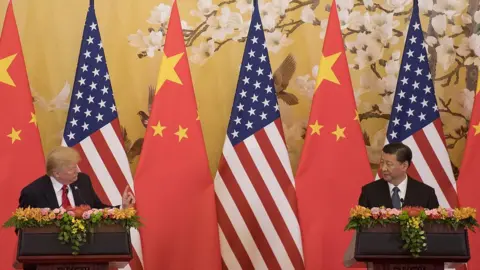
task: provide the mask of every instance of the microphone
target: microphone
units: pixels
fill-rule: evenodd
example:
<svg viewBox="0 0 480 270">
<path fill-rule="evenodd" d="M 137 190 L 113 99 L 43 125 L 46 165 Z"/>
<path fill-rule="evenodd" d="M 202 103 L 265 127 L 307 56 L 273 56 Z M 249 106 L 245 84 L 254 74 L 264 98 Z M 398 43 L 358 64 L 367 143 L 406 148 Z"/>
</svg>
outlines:
<svg viewBox="0 0 480 270">
<path fill-rule="evenodd" d="M 402 198 L 400 198 L 401 206 L 405 205 L 404 204 L 404 199 Z"/>
</svg>

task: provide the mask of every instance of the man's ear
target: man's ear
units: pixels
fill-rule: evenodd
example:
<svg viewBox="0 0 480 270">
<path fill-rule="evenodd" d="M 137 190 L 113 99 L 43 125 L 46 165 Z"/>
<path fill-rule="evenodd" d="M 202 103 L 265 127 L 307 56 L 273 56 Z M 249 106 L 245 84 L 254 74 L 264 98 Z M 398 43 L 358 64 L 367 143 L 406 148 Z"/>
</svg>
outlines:
<svg viewBox="0 0 480 270">
<path fill-rule="evenodd" d="M 407 171 L 409 167 L 409 165 L 408 161 L 406 161 L 402 163 L 402 167 L 406 170 L 404 171 Z"/>
</svg>

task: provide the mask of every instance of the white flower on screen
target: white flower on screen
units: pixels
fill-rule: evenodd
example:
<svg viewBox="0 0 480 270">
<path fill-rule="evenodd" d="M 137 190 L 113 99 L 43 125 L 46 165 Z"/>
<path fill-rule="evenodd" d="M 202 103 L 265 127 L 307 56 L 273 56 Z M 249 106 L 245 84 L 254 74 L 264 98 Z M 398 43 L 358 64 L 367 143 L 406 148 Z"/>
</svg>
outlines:
<svg viewBox="0 0 480 270">
<path fill-rule="evenodd" d="M 237 0 L 236 7 L 237 8 L 239 9 L 241 14 L 247 13 L 251 13 L 253 10 L 253 0 Z"/>
<path fill-rule="evenodd" d="M 171 6 L 167 5 L 166 5 L 162 3 L 155 7 L 154 8 L 151 12 L 150 18 L 147 21 L 148 23 L 157 25 L 167 23 L 169 19 L 171 11 Z"/>
<path fill-rule="evenodd" d="M 277 10 L 278 14 L 282 16 L 285 15 L 285 12 L 288 7 L 289 3 L 290 5 L 291 0 L 272 0 L 272 3 L 275 9 Z"/>
<path fill-rule="evenodd" d="M 436 4 L 433 5 L 433 10 L 440 13 L 444 13 L 448 18 L 448 19 L 452 19 L 452 18 L 462 14 L 465 9 L 468 5 L 467 0 L 437 0 Z"/>
<path fill-rule="evenodd" d="M 480 10 L 479 10 L 477 11 L 476 11 L 474 15 L 474 19 L 476 23 L 480 24 Z"/>
<path fill-rule="evenodd" d="M 433 0 L 422 0 L 418 2 L 419 7 L 419 11 L 424 14 L 433 9 Z"/>
<path fill-rule="evenodd" d="M 131 34 L 128 36 L 129 44 L 134 47 L 139 48 L 140 51 L 146 51 L 148 57 L 153 57 L 156 51 L 162 48 L 163 43 L 164 39 L 162 32 L 151 31 L 148 35 L 144 34 L 140 29 L 135 34 Z"/>
<path fill-rule="evenodd" d="M 234 41 L 238 41 L 243 39 L 247 37 L 251 21 L 250 20 L 242 23 L 236 30 L 237 35 L 232 38 Z"/>
<path fill-rule="evenodd" d="M 412 0 L 386 0 L 385 3 L 385 7 L 389 10 L 393 10 L 394 13 L 396 13 L 404 11 L 406 7 L 410 6 L 412 4 Z M 422 1 L 424 0 L 420 0 Z"/>
<path fill-rule="evenodd" d="M 215 53 L 215 44 L 213 40 L 209 40 L 208 42 L 201 42 L 198 47 L 193 45 L 192 50 L 192 55 L 190 58 L 191 62 L 196 64 L 201 65 L 205 64 L 208 59 Z"/>
<path fill-rule="evenodd" d="M 214 11 L 218 10 L 219 7 L 218 6 L 213 4 L 212 1 L 213 0 L 197 0 L 197 10 L 191 10 L 190 13 L 193 16 L 199 17 L 202 21 L 205 20 L 206 16 L 206 15 L 210 14 Z"/>
<path fill-rule="evenodd" d="M 456 51 L 454 45 L 453 39 L 449 37 L 444 37 L 439 39 L 439 44 L 440 44 L 436 49 L 437 55 L 437 59 L 438 63 L 442 65 L 442 66 L 445 71 L 449 69 L 451 65 L 455 62 L 456 55 Z"/>
<path fill-rule="evenodd" d="M 273 2 L 269 2 L 264 4 L 259 4 L 260 15 L 262 20 L 262 23 L 265 30 L 272 30 L 276 25 L 277 19 L 280 17 L 278 9 L 276 9 L 272 3 Z"/>
<path fill-rule="evenodd" d="M 300 18 L 303 22 L 307 23 L 312 24 L 315 19 L 315 14 L 311 7 L 309 6 L 305 6 L 302 10 Z"/>
<path fill-rule="evenodd" d="M 442 35 L 444 35 L 447 27 L 447 16 L 444 14 L 438 14 L 440 15 L 436 15 L 432 20 L 432 24 L 433 28 L 437 34 Z"/>
<path fill-rule="evenodd" d="M 287 47 L 294 42 L 290 39 L 284 34 L 277 29 L 272 33 L 266 33 L 266 39 L 268 50 L 274 53 L 276 53 L 280 51 L 283 47 Z"/>
<path fill-rule="evenodd" d="M 243 23 L 243 19 L 240 13 L 232 13 L 229 7 L 225 7 L 221 9 L 220 15 L 214 16 L 209 17 L 207 21 L 209 27 L 206 32 L 203 33 L 202 36 L 210 37 L 215 40 L 220 41 L 226 39 L 227 36 L 233 34 L 235 29 L 239 28 Z"/>
</svg>

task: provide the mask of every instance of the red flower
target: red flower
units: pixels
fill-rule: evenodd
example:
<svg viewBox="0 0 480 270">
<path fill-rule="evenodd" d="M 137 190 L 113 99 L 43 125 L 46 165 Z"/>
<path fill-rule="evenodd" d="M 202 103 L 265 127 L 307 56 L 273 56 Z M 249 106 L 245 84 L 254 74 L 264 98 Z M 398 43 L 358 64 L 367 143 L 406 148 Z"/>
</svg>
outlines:
<svg viewBox="0 0 480 270">
<path fill-rule="evenodd" d="M 422 207 L 414 207 L 406 206 L 408 207 L 403 207 L 403 209 L 402 210 L 407 212 L 407 214 L 411 217 L 415 217 L 420 216 L 421 212 L 425 209 Z"/>
</svg>

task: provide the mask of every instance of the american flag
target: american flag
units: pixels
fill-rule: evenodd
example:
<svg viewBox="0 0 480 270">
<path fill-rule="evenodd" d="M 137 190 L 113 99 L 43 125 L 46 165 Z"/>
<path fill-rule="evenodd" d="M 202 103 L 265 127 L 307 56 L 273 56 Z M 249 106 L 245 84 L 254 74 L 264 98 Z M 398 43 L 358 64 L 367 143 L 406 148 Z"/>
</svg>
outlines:
<svg viewBox="0 0 480 270">
<path fill-rule="evenodd" d="M 304 269 L 301 236 L 298 222 L 294 179 L 283 135 L 281 120 L 265 38 L 256 0 L 254 10 L 248 35 L 226 138 L 215 182 L 221 249 L 224 266 L 229 269 Z"/>
<path fill-rule="evenodd" d="M 420 180 L 434 188 L 441 207 L 455 207 L 457 203 L 456 184 L 444 139 L 441 120 L 436 100 L 434 87 L 429 67 L 426 49 L 427 45 L 424 41 L 417 2 L 415 1 L 403 55 L 389 124 L 387 132 L 387 142 L 402 142 L 410 147 L 413 153 L 412 165 L 409 172 L 411 176 Z"/>
<path fill-rule="evenodd" d="M 63 137 L 63 144 L 74 148 L 80 153 L 82 160 L 79 164 L 79 169 L 89 175 L 95 190 L 103 203 L 114 205 L 121 205 L 123 192 L 128 185 L 134 191 L 133 180 L 128 161 L 123 145 L 123 140 L 120 129 L 119 121 L 106 62 L 105 55 L 92 0 L 91 2 L 86 19 L 71 100 Z M 123 268 L 136 270 L 143 269 L 142 264 L 140 237 L 138 231 L 131 229 L 131 235 L 134 257 L 129 266 Z"/>
</svg>

